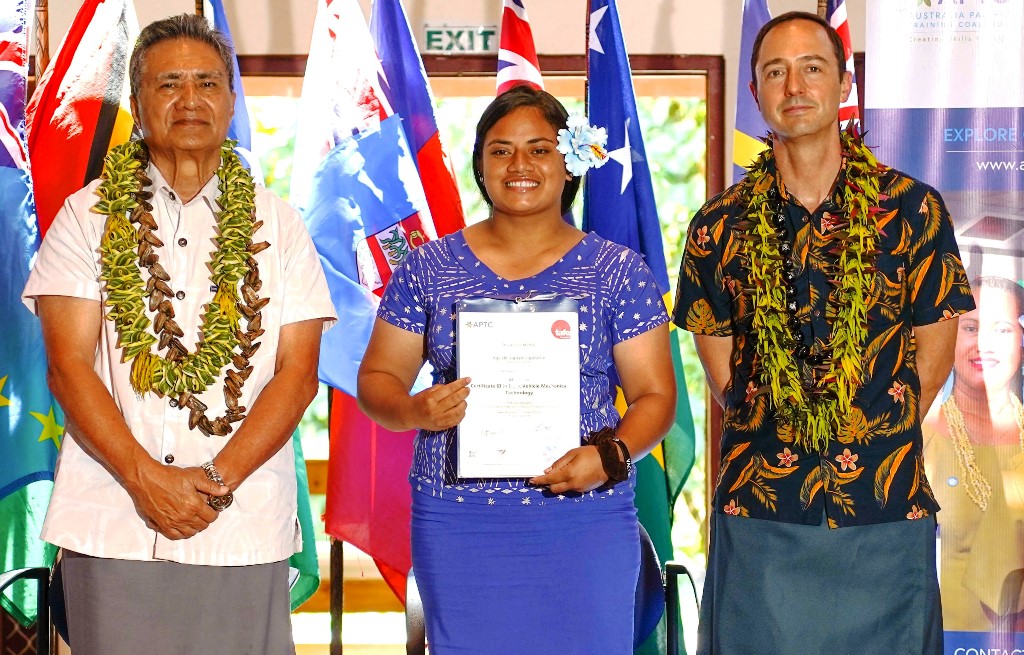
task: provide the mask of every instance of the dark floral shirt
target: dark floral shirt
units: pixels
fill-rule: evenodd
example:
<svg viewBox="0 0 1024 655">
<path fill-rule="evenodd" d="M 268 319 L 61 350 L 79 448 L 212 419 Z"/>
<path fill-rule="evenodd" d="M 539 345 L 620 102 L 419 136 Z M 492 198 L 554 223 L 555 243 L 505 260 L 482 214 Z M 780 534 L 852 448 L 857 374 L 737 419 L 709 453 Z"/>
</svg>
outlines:
<svg viewBox="0 0 1024 655">
<path fill-rule="evenodd" d="M 674 323 L 696 334 L 734 337 L 733 378 L 725 393 L 721 467 L 714 501 L 715 512 L 817 526 L 825 514 L 831 528 L 921 518 L 938 510 L 923 464 L 919 403 L 920 386 L 915 359 L 913 327 L 951 318 L 975 308 L 948 213 L 937 191 L 890 168 L 880 178 L 879 248 L 868 306 L 868 333 L 864 351 L 864 375 L 849 416 L 823 452 L 808 452 L 795 444 L 789 428 L 776 422 L 766 394 L 754 395 L 757 386 L 753 378 L 754 339 L 750 332 L 751 308 L 748 295 L 741 293 L 747 279 L 735 227 L 745 206 L 737 184 L 709 201 L 692 220 L 680 273 Z M 794 235 L 793 262 L 803 342 L 821 348 L 831 334 L 831 318 L 827 309 L 828 281 L 822 269 L 829 258 L 828 234 L 843 223 L 843 192 L 847 186 L 843 169 L 829 198 L 812 214 L 787 193 L 781 179 L 772 189 L 784 202 L 788 234 Z M 778 178 L 773 159 L 767 172 Z"/>
</svg>

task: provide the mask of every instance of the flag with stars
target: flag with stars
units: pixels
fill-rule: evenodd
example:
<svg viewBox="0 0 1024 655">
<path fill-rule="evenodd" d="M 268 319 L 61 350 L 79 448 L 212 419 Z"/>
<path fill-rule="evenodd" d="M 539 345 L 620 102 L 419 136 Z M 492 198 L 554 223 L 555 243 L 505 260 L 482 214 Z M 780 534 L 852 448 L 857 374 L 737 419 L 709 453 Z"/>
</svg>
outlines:
<svg viewBox="0 0 1024 655">
<path fill-rule="evenodd" d="M 588 106 L 590 123 L 607 129 L 609 162 L 587 173 L 584 191 L 583 229 L 626 246 L 641 254 L 652 272 L 668 305 L 670 288 L 661 232 L 651 177 L 651 167 L 646 155 L 626 49 L 614 0 L 590 0 L 590 31 L 588 41 Z M 672 507 L 693 464 L 695 455 L 695 437 L 676 334 L 674 330 L 671 341 L 672 355 L 679 390 L 675 423 L 661 445 L 637 464 L 636 502 L 639 519 L 651 536 L 663 562 L 672 558 L 671 525 Z M 664 630 L 659 630 L 635 652 L 664 652 Z"/>
<path fill-rule="evenodd" d="M 746 169 L 766 147 L 762 139 L 770 130 L 762 117 L 750 89 L 751 76 L 749 64 L 752 54 L 754 41 L 760 28 L 772 18 L 767 0 L 744 0 L 743 5 L 735 124 L 733 139 L 733 183 L 738 182 L 746 173 Z"/>
<path fill-rule="evenodd" d="M 544 85 L 527 12 L 522 0 L 503 0 L 503 8 L 498 57 L 497 82 L 497 94 L 499 95 L 516 86 L 526 84 L 538 89 L 543 89 Z"/>
<path fill-rule="evenodd" d="M 859 102 L 852 46 L 846 0 L 828 0 L 826 16 L 830 24 L 838 33 L 842 39 L 846 61 L 846 68 L 853 78 L 853 83 L 850 95 L 847 100 L 840 105 L 839 110 L 840 127 L 844 129 L 852 122 L 859 124 L 860 120 L 859 111 Z"/>
<path fill-rule="evenodd" d="M 63 414 L 49 393 L 46 382 L 46 364 L 39 324 L 34 315 L 21 303 L 20 296 L 40 240 L 30 185 L 25 129 L 27 77 L 27 21 L 31 5 L 28 0 L 6 0 L 0 9 L 0 271 L 0 361 L 0 571 L 50 564 L 54 551 L 37 538 L 52 484 L 54 466 L 63 431 Z M 26 626 L 35 618 L 35 586 L 19 584 L 8 589 L 0 600 L 4 609 Z"/>
</svg>

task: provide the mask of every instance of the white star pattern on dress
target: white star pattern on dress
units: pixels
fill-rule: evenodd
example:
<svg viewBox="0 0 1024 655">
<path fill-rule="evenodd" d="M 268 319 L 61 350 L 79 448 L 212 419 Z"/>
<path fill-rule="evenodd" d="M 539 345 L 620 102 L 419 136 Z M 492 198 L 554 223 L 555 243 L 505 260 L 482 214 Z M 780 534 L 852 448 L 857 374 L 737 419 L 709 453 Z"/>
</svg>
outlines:
<svg viewBox="0 0 1024 655">
<path fill-rule="evenodd" d="M 579 301 L 580 370 L 603 369 L 614 342 L 632 337 L 666 321 L 659 288 L 640 258 L 633 252 L 594 236 L 583 239 L 578 249 L 564 256 L 557 265 L 528 280 L 500 279 L 466 249 L 464 242 L 454 235 L 426 245 L 396 273 L 397 286 L 385 291 L 379 316 L 406 330 L 433 335 L 428 339 L 428 358 L 443 381 L 454 379 L 454 361 L 458 314 L 452 306 L 466 296 L 511 295 L 555 293 L 575 298 Z M 447 455 L 455 431 L 433 433 L 417 442 L 413 465 L 413 487 L 418 491 L 458 505 L 514 505 L 538 507 L 557 501 L 583 502 L 619 495 L 623 492 L 544 496 L 542 490 L 526 486 L 521 480 L 498 480 L 477 484 L 445 484 L 445 477 L 454 471 Z M 585 432 L 606 421 L 615 411 L 595 387 L 581 386 L 580 405 L 591 409 L 580 428 Z M 434 303 L 419 303 L 419 299 L 438 298 Z"/>
</svg>

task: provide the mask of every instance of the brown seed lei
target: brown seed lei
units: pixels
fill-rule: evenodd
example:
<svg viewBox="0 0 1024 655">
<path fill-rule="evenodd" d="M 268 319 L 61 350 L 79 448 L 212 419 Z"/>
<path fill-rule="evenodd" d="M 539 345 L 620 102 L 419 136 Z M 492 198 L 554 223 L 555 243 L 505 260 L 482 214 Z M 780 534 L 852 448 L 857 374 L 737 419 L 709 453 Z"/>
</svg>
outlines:
<svg viewBox="0 0 1024 655">
<path fill-rule="evenodd" d="M 132 361 L 131 384 L 140 396 L 150 391 L 171 398 L 171 405 L 190 412 L 188 425 L 208 436 L 226 436 L 232 432 L 232 424 L 243 419 L 247 408 L 239 404 L 243 385 L 253 369 L 249 361 L 260 345 L 262 310 L 270 300 L 258 296 L 262 284 L 255 255 L 270 246 L 268 242 L 252 243 L 252 236 L 263 224 L 255 219 L 255 192 L 252 178 L 233 151 L 234 141 L 226 141 L 221 150 L 222 163 L 217 172 L 221 194 L 218 199 L 216 248 L 209 264 L 215 295 L 205 308 L 200 340 L 193 354 L 178 340 L 185 334 L 177 322 L 170 298 L 174 296 L 169 275 L 160 263 L 156 249 L 164 244 L 156 235 L 157 224 L 152 215 L 152 181 L 146 174 L 150 156 L 143 141 L 131 141 L 112 150 L 105 161 L 102 182 L 96 193 L 100 198 L 92 210 L 108 217 L 101 245 L 101 276 L 106 288 L 107 318 L 114 322 L 123 361 Z M 208 408 L 197 396 L 217 380 L 228 363 L 234 366 L 224 373 L 225 415 L 211 420 L 205 415 Z M 155 312 L 152 335 L 145 330 L 150 324 L 143 298 L 148 297 L 148 311 Z M 168 352 L 162 357 L 151 352 L 152 344 Z M 143 286 L 141 268 L 147 268 L 150 277 Z M 246 319 L 246 329 L 241 329 L 241 318 Z"/>
</svg>

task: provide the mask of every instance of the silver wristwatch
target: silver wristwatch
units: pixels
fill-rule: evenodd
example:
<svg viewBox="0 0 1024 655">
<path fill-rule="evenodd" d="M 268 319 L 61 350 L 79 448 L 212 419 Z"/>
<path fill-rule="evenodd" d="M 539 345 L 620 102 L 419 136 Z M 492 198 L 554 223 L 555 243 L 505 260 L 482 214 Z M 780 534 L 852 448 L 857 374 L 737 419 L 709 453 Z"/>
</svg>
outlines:
<svg viewBox="0 0 1024 655">
<path fill-rule="evenodd" d="M 219 512 L 229 507 L 233 501 L 233 494 L 230 492 L 223 496 L 209 496 L 207 502 L 210 507 Z M 214 465 L 213 461 L 209 461 L 201 465 L 201 467 L 207 475 L 208 479 L 218 484 L 226 486 L 221 476 Z"/>
</svg>

